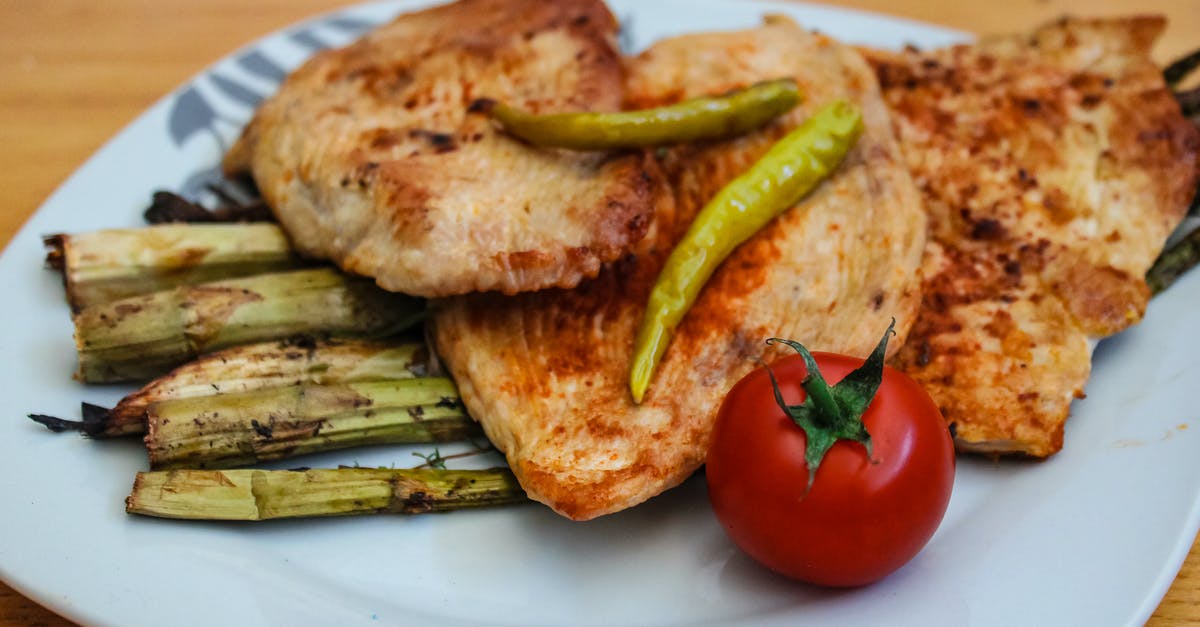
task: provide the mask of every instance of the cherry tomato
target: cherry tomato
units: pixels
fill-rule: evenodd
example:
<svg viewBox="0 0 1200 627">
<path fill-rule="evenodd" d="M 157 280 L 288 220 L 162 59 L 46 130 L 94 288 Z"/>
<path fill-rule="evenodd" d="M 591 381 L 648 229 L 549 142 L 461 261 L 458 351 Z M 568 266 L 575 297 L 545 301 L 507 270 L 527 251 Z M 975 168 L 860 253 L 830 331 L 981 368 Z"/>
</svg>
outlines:
<svg viewBox="0 0 1200 627">
<path fill-rule="evenodd" d="M 805 458 L 807 435 L 778 405 L 768 373 L 760 367 L 741 380 L 727 395 L 716 421 L 705 470 L 713 511 L 734 543 L 762 564 L 788 577 L 827 586 L 858 586 L 879 580 L 907 563 L 924 547 L 942 520 L 951 495 L 955 464 L 952 438 L 937 407 L 921 386 L 900 371 L 885 366 L 879 389 L 861 419 L 872 439 L 871 457 L 861 443 L 840 439 L 824 454 L 807 494 L 809 472 Z M 801 383 L 807 372 L 804 361 L 798 355 L 782 358 L 772 366 L 786 404 L 801 404 L 806 395 Z M 812 353 L 820 371 L 831 385 L 864 363 L 861 359 L 826 353 Z"/>
</svg>

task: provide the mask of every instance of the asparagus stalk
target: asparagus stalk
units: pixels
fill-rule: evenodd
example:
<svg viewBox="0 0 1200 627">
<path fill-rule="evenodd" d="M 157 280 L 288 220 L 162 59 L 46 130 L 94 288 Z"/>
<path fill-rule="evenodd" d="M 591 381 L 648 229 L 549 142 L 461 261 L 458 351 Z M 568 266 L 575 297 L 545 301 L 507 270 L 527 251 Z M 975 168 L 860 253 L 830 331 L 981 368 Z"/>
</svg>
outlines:
<svg viewBox="0 0 1200 627">
<path fill-rule="evenodd" d="M 126 503 L 127 513 L 166 518 L 251 521 L 284 518 L 390 513 L 410 514 L 527 502 L 527 498 L 508 468 L 474 470 L 341 468 L 288 471 L 247 469 L 218 471 L 190 470 L 139 472 Z"/>
<path fill-rule="evenodd" d="M 316 268 L 180 287 L 84 308 L 74 316 L 79 366 L 75 377 L 86 382 L 110 382 L 151 379 L 203 353 L 236 345 L 306 334 L 325 334 L 356 337 L 384 337 L 414 324 L 423 315 L 423 301 L 404 295 L 386 292 L 364 279 L 349 277 L 329 268 Z"/>
<path fill-rule="evenodd" d="M 1200 228 L 1191 231 L 1161 253 L 1152 266 L 1147 272 L 1145 277 L 1147 284 L 1154 295 L 1161 293 L 1169 287 L 1181 276 L 1187 271 L 1200 262 Z"/>
<path fill-rule="evenodd" d="M 103 230 L 80 234 L 55 234 L 43 238 L 47 249 L 46 265 L 62 272 L 68 301 L 75 312 L 87 306 L 172 288 L 176 286 L 285 270 L 298 267 L 302 262 L 293 252 L 286 237 L 276 224 L 208 224 L 204 225 L 170 224 L 132 229 Z"/>
<path fill-rule="evenodd" d="M 245 393 L 171 400 L 151 404 L 147 411 L 147 432 L 145 440 L 152 469 L 181 468 L 229 468 L 293 456 L 373 444 L 440 442 L 462 440 L 483 435 L 479 427 L 464 411 L 453 383 L 447 378 L 433 377 L 330 385 L 302 384 Z"/>
<path fill-rule="evenodd" d="M 380 341 L 292 338 L 285 340 L 238 346 L 208 354 L 181 366 L 125 397 L 113 408 L 96 410 L 85 404 L 84 420 L 80 422 L 54 420 L 57 427 L 82 431 L 85 435 L 102 438 L 145 434 L 147 408 L 153 403 L 182 398 L 205 397 L 307 383 L 329 384 L 409 378 L 424 375 L 428 366 L 428 352 L 422 344 L 397 341 Z"/>
<path fill-rule="evenodd" d="M 1163 73 L 1164 81 L 1171 87 L 1175 87 L 1185 79 L 1196 67 L 1200 66 L 1200 50 L 1195 50 L 1181 57 L 1170 64 L 1164 69 Z"/>
</svg>

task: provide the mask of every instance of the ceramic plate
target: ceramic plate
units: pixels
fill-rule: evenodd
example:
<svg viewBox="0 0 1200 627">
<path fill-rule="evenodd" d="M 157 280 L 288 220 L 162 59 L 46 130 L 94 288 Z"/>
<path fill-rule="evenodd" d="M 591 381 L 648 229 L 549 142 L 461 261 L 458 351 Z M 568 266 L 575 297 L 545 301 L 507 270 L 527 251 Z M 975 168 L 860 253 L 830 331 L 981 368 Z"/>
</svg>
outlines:
<svg viewBox="0 0 1200 627">
<path fill-rule="evenodd" d="M 539 506 L 409 517 L 373 517 L 253 524 L 211 524 L 128 517 L 122 507 L 135 473 L 146 465 L 138 442 L 98 442 L 49 433 L 23 417 L 28 411 L 76 417 L 80 400 L 111 405 L 129 388 L 87 387 L 71 382 L 74 360 L 71 325 L 58 278 L 42 268 L 41 234 L 136 225 L 153 189 L 199 190 L 261 96 L 271 92 L 284 73 L 319 48 L 342 44 L 414 2 L 358 6 L 284 30 L 233 54 L 157 104 L 96 154 L 45 203 L 0 258 L 0 275 L 11 305 L 0 310 L 0 362 L 9 364 L 0 385 L 6 419 L 0 423 L 0 493 L 5 527 L 0 536 L 0 578 L 54 610 L 79 622 L 127 626 L 253 624 L 685 625 L 690 624 L 893 625 L 1139 624 L 1152 612 L 1172 580 L 1197 531 L 1200 484 L 1200 433 L 1193 401 L 1200 337 L 1189 324 L 1200 302 L 1200 272 L 1155 299 L 1142 324 L 1099 345 L 1087 399 L 1076 403 L 1062 453 L 1040 464 L 961 459 L 950 511 L 930 544 L 913 562 L 876 586 L 846 591 L 817 590 L 776 578 L 742 556 L 724 537 L 707 504 L 702 476 L 632 510 L 587 523 L 572 523 Z M 636 50 L 661 37 L 692 31 L 749 27 L 767 12 L 785 13 L 848 42 L 886 47 L 943 45 L 964 38 L 958 33 L 902 20 L 817 6 L 707 0 L 612 1 L 626 28 L 622 44 Z M 305 465 L 416 465 L 419 447 L 360 450 L 304 460 Z M 487 465 L 496 459 L 475 459 L 462 466 Z"/>
</svg>

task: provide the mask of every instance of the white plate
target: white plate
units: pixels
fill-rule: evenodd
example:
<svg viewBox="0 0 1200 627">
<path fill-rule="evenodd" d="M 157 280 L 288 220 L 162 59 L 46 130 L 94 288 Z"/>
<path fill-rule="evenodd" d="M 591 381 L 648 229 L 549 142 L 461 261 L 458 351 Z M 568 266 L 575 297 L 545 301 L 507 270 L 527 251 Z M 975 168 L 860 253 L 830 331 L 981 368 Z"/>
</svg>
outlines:
<svg viewBox="0 0 1200 627">
<path fill-rule="evenodd" d="M 126 517 L 122 506 L 134 473 L 146 465 L 137 443 L 94 442 L 67 435 L 53 435 L 22 417 L 29 411 L 75 417 L 79 400 L 112 404 L 126 388 L 86 388 L 70 381 L 74 359 L 70 323 L 57 277 L 41 269 L 41 234 L 136 224 L 152 189 L 195 187 L 195 173 L 212 167 L 249 113 L 253 94 L 270 92 L 278 66 L 293 67 L 317 45 L 346 43 L 360 27 L 415 3 L 361 6 L 275 34 L 226 59 L 154 107 L 108 144 L 45 203 L 0 259 L 0 276 L 10 304 L 0 310 L 0 362 L 10 364 L 0 382 L 6 419 L 0 423 L 0 499 L 5 523 L 0 536 L 0 578 L 69 618 L 90 624 L 137 625 L 563 624 L 676 625 L 702 623 L 888 625 L 1139 624 L 1153 611 L 1187 553 L 1200 520 L 1200 433 L 1189 405 L 1200 348 L 1200 336 L 1190 324 L 1200 296 L 1200 272 L 1153 301 L 1143 324 L 1101 344 L 1086 400 L 1076 403 L 1063 452 L 1042 464 L 961 460 L 950 511 L 930 545 L 911 564 L 876 586 L 850 591 L 825 591 L 792 584 L 763 571 L 733 549 L 711 516 L 700 476 L 643 506 L 589 523 L 571 523 L 538 506 L 413 517 L 379 517 L 256 524 L 201 524 Z M 815 6 L 742 2 L 617 0 L 613 9 L 630 27 L 633 47 L 680 32 L 752 26 L 763 12 L 791 13 L 803 23 L 857 44 L 935 46 L 963 38 L 961 34 L 901 20 Z M 412 448 L 392 448 L 324 456 L 304 464 L 415 465 Z"/>
</svg>

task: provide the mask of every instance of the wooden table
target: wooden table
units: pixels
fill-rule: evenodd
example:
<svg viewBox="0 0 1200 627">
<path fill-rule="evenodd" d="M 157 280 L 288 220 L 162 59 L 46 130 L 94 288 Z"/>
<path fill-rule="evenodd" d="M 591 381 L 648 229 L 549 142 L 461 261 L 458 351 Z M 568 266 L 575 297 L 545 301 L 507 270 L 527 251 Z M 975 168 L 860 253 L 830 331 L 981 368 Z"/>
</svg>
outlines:
<svg viewBox="0 0 1200 627">
<path fill-rule="evenodd" d="M 0 241 L 7 242 L 50 193 L 93 152 L 152 103 L 215 60 L 258 37 L 303 18 L 338 7 L 335 0 L 85 0 L 0 0 L 0 146 L 0 189 L 5 200 L 0 215 Z M 1155 54 L 1164 62 L 1200 44 L 1200 0 L 1018 0 L 982 3 L 939 0 L 833 0 L 829 3 L 896 14 L 975 32 L 1019 31 L 1064 13 L 1088 15 L 1154 12 L 1169 15 L 1172 24 Z M 1200 546 L 1198 542 L 1149 624 L 1159 626 L 1200 622 Z M 70 624 L 0 582 L 0 625 L 63 625 Z"/>
</svg>

